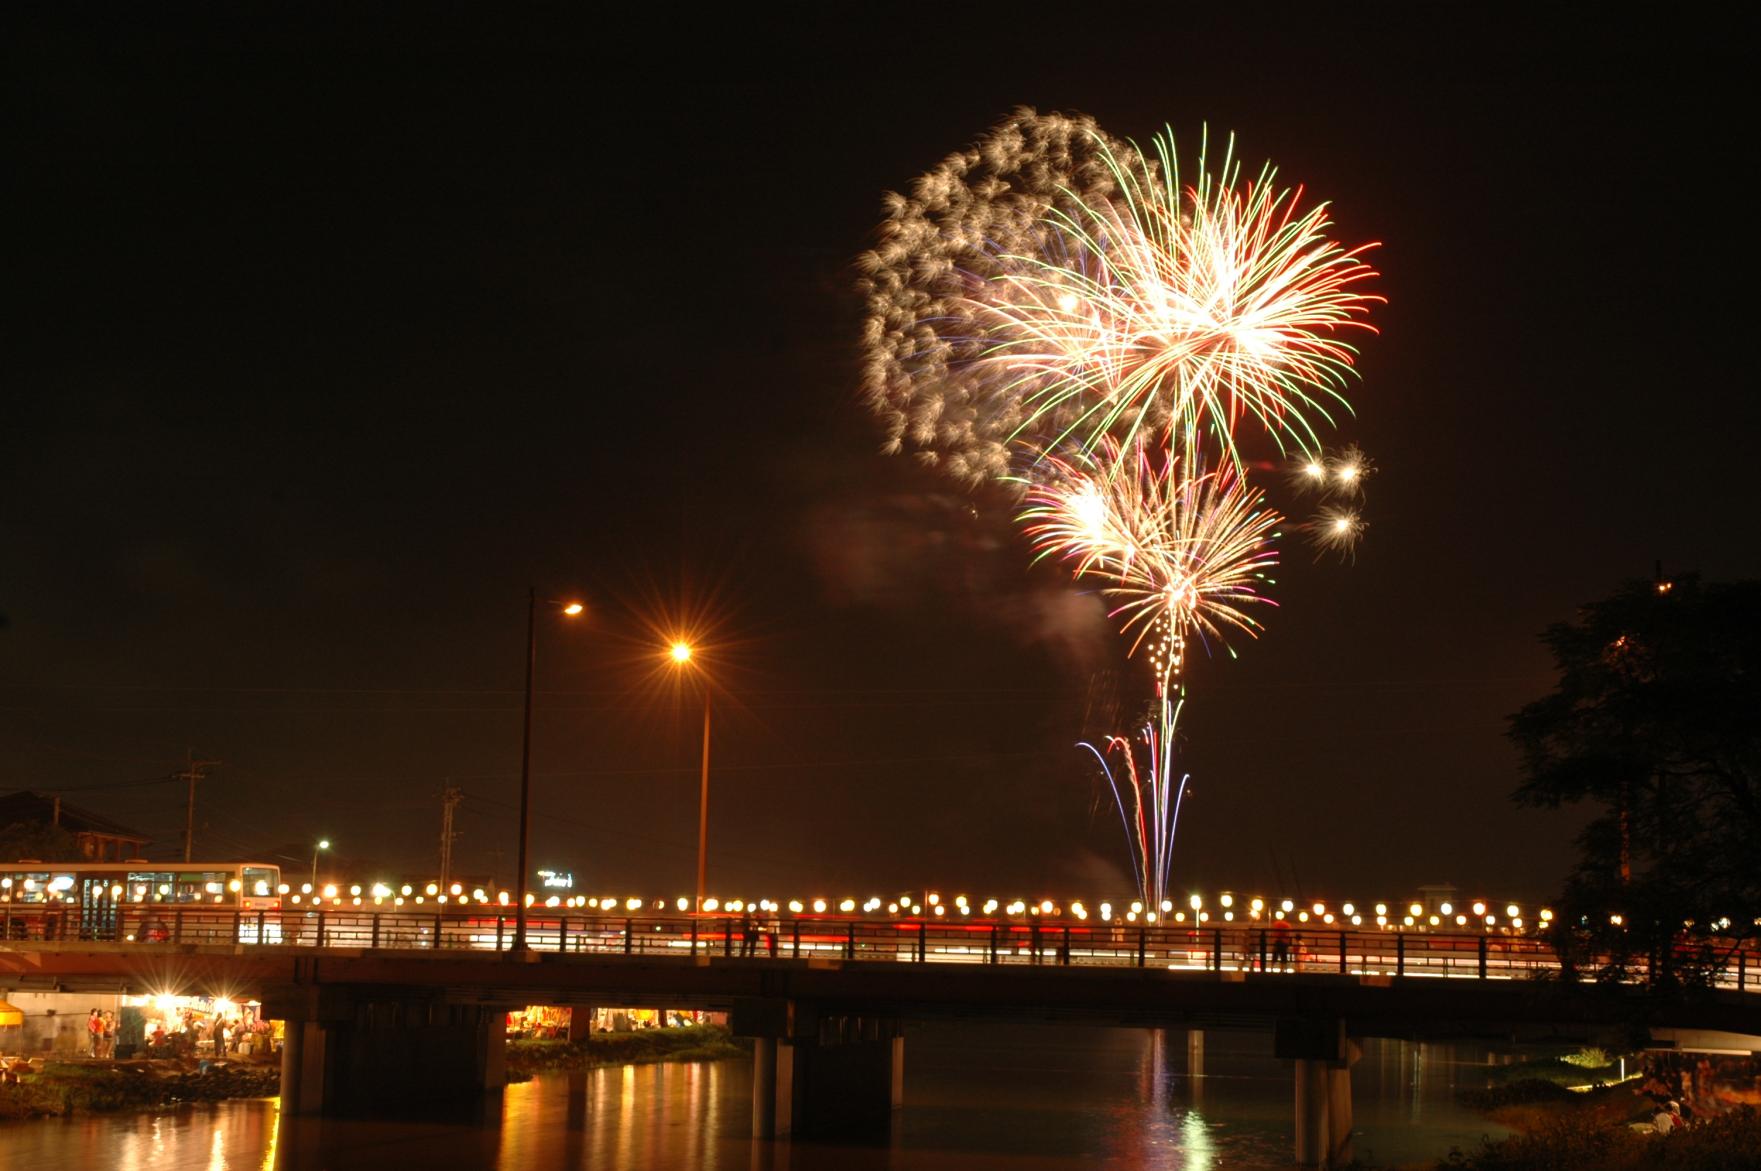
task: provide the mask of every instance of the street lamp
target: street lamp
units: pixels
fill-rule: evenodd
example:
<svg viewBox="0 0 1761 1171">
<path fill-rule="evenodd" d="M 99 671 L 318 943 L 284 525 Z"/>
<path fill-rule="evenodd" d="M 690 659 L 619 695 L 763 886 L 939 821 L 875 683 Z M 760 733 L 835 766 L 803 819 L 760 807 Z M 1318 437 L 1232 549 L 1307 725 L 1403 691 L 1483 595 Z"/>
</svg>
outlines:
<svg viewBox="0 0 1761 1171">
<path fill-rule="evenodd" d="M 702 912 L 705 894 L 706 862 L 709 803 L 709 777 L 711 714 L 711 695 L 709 678 L 703 675 L 704 708 L 701 771 L 699 834 L 697 865 L 695 911 Z M 687 642 L 675 641 L 668 651 L 674 664 L 682 668 L 692 662 L 693 650 Z"/>
<path fill-rule="evenodd" d="M 537 601 L 535 587 L 529 587 L 528 635 L 519 824 L 518 869 L 516 888 L 516 927 L 510 951 L 517 953 L 525 951 L 527 932 L 528 857 L 530 818 L 530 770 L 534 674 L 535 668 Z M 585 608 L 581 602 L 546 599 L 546 605 L 557 608 L 565 616 L 577 618 Z"/>
<path fill-rule="evenodd" d="M 316 878 L 318 857 L 319 852 L 330 848 L 330 840 L 321 838 L 315 845 L 313 856 L 312 867 L 311 887 L 313 891 L 317 890 Z"/>
</svg>

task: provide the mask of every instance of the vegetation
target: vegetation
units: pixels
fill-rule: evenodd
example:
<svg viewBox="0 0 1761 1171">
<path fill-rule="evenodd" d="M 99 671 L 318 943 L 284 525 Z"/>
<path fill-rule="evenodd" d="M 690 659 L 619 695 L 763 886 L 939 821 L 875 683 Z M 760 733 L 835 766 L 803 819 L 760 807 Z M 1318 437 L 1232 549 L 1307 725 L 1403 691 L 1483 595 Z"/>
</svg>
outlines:
<svg viewBox="0 0 1761 1171">
<path fill-rule="evenodd" d="M 725 1028 L 709 1025 L 600 1033 L 579 1041 L 545 1040 L 512 1040 L 508 1047 L 508 1069 L 510 1080 L 524 1080 L 535 1074 L 603 1066 L 668 1061 L 708 1061 L 750 1054 L 749 1046 L 730 1036 Z"/>
<path fill-rule="evenodd" d="M 1690 576 L 1671 582 L 1636 582 L 1581 611 L 1576 622 L 1555 625 L 1545 635 L 1561 675 L 1556 691 L 1512 716 L 1510 734 L 1523 753 L 1525 778 L 1514 799 L 1534 808 L 1584 803 L 1595 808 L 1552 930 L 1554 947 L 1571 968 L 1617 980 L 1641 965 L 1661 983 L 1689 986 L 1706 983 L 1737 939 L 1752 934 L 1761 905 L 1761 748 L 1761 581 L 1707 586 Z M 1672 955 L 1683 938 L 1691 941 L 1691 955 Z"/>
<path fill-rule="evenodd" d="M 1577 1087 L 1615 1082 L 1620 1076 L 1619 1056 L 1597 1048 L 1581 1048 L 1557 1052 L 1506 1065 L 1493 1067 L 1488 1072 L 1489 1080 L 1498 1088 L 1530 1081 L 1544 1082 L 1559 1087 Z"/>
<path fill-rule="evenodd" d="M 279 1090 L 279 1067 L 272 1064 L 226 1062 L 210 1066 L 206 1071 L 187 1069 L 162 1062 L 134 1062 L 110 1064 L 49 1062 L 41 1072 L 22 1073 L 18 1082 L 0 1084 L 0 1121 L 80 1112 L 168 1107 L 177 1103 L 274 1096 Z"/>
<path fill-rule="evenodd" d="M 1733 1112 L 1661 1135 L 1636 1130 L 1622 1122 L 1610 1123 L 1592 1111 L 1564 1113 L 1533 1130 L 1504 1140 L 1487 1141 L 1478 1152 L 1453 1152 L 1438 1166 L 1449 1171 L 1569 1171 L 1580 1168 L 1594 1168 L 1598 1171 L 1755 1171 L 1761 1149 L 1761 1113 L 1748 1106 Z"/>
<path fill-rule="evenodd" d="M 0 860 L 34 859 L 49 862 L 76 861 L 81 857 L 75 836 L 63 827 L 40 822 L 14 822 L 0 829 Z"/>
</svg>

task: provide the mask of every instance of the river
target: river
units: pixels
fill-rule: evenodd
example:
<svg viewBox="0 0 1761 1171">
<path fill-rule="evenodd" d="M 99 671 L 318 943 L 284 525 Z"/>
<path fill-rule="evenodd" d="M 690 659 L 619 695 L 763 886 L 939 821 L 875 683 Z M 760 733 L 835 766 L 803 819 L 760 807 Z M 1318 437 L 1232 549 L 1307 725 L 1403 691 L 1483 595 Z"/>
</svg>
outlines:
<svg viewBox="0 0 1761 1171">
<path fill-rule="evenodd" d="M 492 1171 L 571 1169 L 754 1171 L 932 1171 L 1017 1167 L 1048 1171 L 1098 1166 L 1163 1171 L 1291 1166 L 1293 1089 L 1289 1065 L 1272 1058 L 1270 1033 L 1212 1030 L 1196 1042 L 1183 1031 L 965 1025 L 917 1025 L 907 1033 L 905 1099 L 886 1147 L 751 1141 L 750 1066 L 744 1061 L 611 1067 L 517 1084 L 479 1110 L 430 1121 L 281 1119 L 274 1099 L 229 1102 L 155 1113 L 81 1116 L 0 1126 L 0 1167 L 48 1171 L 257 1171 L 391 1171 L 403 1167 Z M 1357 1155 L 1367 1166 L 1429 1166 L 1450 1151 L 1505 1132 L 1455 1103 L 1456 1090 L 1484 1086 L 1487 1064 L 1509 1059 L 1481 1042 L 1423 1043 L 1370 1040 L 1353 1072 Z"/>
</svg>

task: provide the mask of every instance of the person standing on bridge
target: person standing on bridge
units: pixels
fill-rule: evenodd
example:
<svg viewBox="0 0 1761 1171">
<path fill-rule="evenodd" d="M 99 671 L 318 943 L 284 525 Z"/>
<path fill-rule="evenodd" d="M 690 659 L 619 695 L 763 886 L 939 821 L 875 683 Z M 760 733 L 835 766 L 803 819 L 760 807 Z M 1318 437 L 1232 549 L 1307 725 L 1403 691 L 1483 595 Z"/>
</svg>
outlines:
<svg viewBox="0 0 1761 1171">
<path fill-rule="evenodd" d="M 1281 973 L 1290 962 L 1290 924 L 1281 919 L 1275 919 L 1272 924 L 1272 964 Z"/>
</svg>

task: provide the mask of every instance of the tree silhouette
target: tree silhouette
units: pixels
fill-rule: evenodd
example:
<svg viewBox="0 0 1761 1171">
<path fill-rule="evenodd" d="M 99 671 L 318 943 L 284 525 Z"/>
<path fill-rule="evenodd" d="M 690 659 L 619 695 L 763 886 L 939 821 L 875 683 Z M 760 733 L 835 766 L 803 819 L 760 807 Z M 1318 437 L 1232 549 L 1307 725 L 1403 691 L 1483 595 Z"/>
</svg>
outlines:
<svg viewBox="0 0 1761 1171">
<path fill-rule="evenodd" d="M 1513 796 L 1522 805 L 1547 808 L 1587 801 L 1598 811 L 1579 839 L 1580 855 L 1561 904 L 1561 926 L 1620 963 L 1686 935 L 1706 939 L 1754 936 L 1761 909 L 1761 581 L 1703 585 L 1691 575 L 1675 581 L 1630 582 L 1610 598 L 1584 607 L 1575 622 L 1554 625 L 1545 634 L 1561 676 L 1555 691 L 1511 716 L 1510 735 L 1523 753 L 1525 780 Z"/>
</svg>

